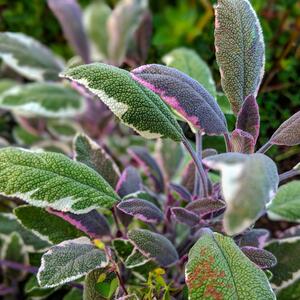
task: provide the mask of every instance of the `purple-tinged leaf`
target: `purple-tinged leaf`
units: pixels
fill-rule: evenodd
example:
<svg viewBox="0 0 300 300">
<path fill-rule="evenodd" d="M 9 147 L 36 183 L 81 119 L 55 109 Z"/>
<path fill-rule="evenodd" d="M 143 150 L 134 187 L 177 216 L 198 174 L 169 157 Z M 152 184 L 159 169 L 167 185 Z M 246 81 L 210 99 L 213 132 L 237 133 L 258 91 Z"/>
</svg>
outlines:
<svg viewBox="0 0 300 300">
<path fill-rule="evenodd" d="M 90 51 L 88 42 L 87 37 L 84 30 L 82 22 L 82 14 L 81 9 L 79 5 L 76 0 L 63 0 L 65 1 L 57 0 L 47 0 L 48 5 L 58 20 L 63 30 L 65 36 L 71 46 L 78 55 L 82 58 L 85 63 L 90 63 Z"/>
<path fill-rule="evenodd" d="M 83 214 L 78 215 L 78 214 L 69 213 L 58 211 L 51 209 L 47 209 L 48 212 L 61 218 L 68 222 L 74 226 L 81 231 L 85 233 L 90 237 L 94 239 L 101 238 L 106 236 L 110 236 L 110 228 L 108 223 L 105 217 L 101 214 L 95 210 L 90 211 L 89 213 Z"/>
<path fill-rule="evenodd" d="M 278 233 L 278 238 L 282 239 L 287 238 L 300 236 L 300 225 L 296 225 L 296 226 L 291 227 L 287 229 L 282 232 Z"/>
<path fill-rule="evenodd" d="M 156 190 L 159 192 L 163 192 L 164 190 L 164 178 L 159 166 L 152 156 L 151 156 L 146 148 L 136 146 L 138 147 L 131 147 L 128 151 L 129 155 L 142 167 L 147 175 L 154 181 Z"/>
<path fill-rule="evenodd" d="M 178 254 L 172 243 L 165 237 L 161 235 L 147 230 L 139 229 L 134 229 L 128 232 L 128 239 L 136 246 L 141 253 L 147 257 L 155 259 L 161 266 L 166 267 L 171 265 L 175 263 L 178 259 Z"/>
<path fill-rule="evenodd" d="M 132 39 L 132 43 L 129 44 L 129 50 L 127 51 L 126 60 L 128 64 L 134 67 L 144 64 L 147 58 L 151 42 L 152 30 L 152 15 L 150 11 L 146 10 L 141 17 L 141 21 L 139 26 L 135 32 Z"/>
<path fill-rule="evenodd" d="M 239 129 L 235 129 L 232 133 L 231 136 L 232 152 L 234 152 L 245 153 L 250 154 L 254 152 L 255 143 L 254 142 L 253 136 L 247 132 L 244 131 Z"/>
<path fill-rule="evenodd" d="M 248 231 L 243 234 L 239 241 L 239 246 L 242 247 L 246 246 L 250 246 L 258 248 L 262 248 L 266 245 L 265 244 L 268 239 L 270 234 L 268 230 L 264 229 L 253 229 Z"/>
<path fill-rule="evenodd" d="M 190 193 L 193 193 L 194 188 L 195 176 L 195 164 L 191 161 L 190 161 L 185 168 L 182 176 L 181 185 L 185 187 Z"/>
<path fill-rule="evenodd" d="M 205 215 L 211 213 L 213 213 L 225 208 L 226 206 L 226 204 L 221 200 L 216 199 L 204 198 L 205 199 L 201 199 L 195 200 L 188 204 L 185 208 L 188 210 L 201 215 Z"/>
<path fill-rule="evenodd" d="M 200 218 L 194 213 L 184 208 L 180 207 L 174 207 L 170 209 L 174 218 L 177 222 L 188 225 L 188 226 L 193 227 L 199 224 L 200 220 Z"/>
<path fill-rule="evenodd" d="M 234 113 L 238 114 L 246 97 L 252 94 L 256 97 L 264 72 L 265 50 L 261 27 L 259 21 L 255 12 L 248 0 L 218 0 L 215 10 L 215 43 L 217 63 L 220 69 L 222 86 L 225 93 L 230 102 Z"/>
<path fill-rule="evenodd" d="M 210 156 L 216 155 L 218 154 L 217 150 L 210 148 L 208 148 L 202 151 L 202 157 L 203 159 Z"/>
<path fill-rule="evenodd" d="M 104 148 L 99 145 L 89 138 L 87 135 L 80 133 L 75 137 L 74 142 L 75 160 L 85 164 L 96 171 L 97 171 L 114 189 L 116 185 L 120 176 L 120 172 L 118 167 L 111 157 L 104 149 Z"/>
<path fill-rule="evenodd" d="M 116 191 L 121 198 L 123 198 L 128 195 L 136 192 L 141 190 L 142 188 L 142 180 L 139 174 L 135 168 L 131 166 L 127 166 L 122 173 L 116 186 Z"/>
<path fill-rule="evenodd" d="M 256 144 L 259 133 L 260 123 L 259 108 L 256 99 L 253 95 L 249 95 L 244 101 L 241 109 L 237 116 L 236 129 L 239 129 L 252 135 L 253 136 L 254 144 Z"/>
<path fill-rule="evenodd" d="M 190 192 L 183 186 L 179 184 L 177 184 L 171 183 L 169 186 L 170 190 L 177 193 L 183 201 L 190 202 L 192 200 L 192 196 Z"/>
<path fill-rule="evenodd" d="M 173 68 L 155 64 L 148 64 L 140 67 L 132 71 L 132 77 L 137 81 L 157 94 L 180 115 L 197 129 L 202 131 L 209 135 L 219 135 L 227 133 L 227 126 L 225 117 L 214 98 L 207 92 L 205 88 L 196 81 L 187 75 Z"/>
<path fill-rule="evenodd" d="M 300 111 L 296 113 L 282 124 L 275 132 L 272 136 L 269 142 L 272 144 L 290 146 L 300 144 Z"/>
<path fill-rule="evenodd" d="M 263 269 L 265 269 L 273 267 L 277 264 L 277 260 L 275 256 L 270 252 L 266 250 L 249 246 L 245 246 L 247 247 L 241 247 L 242 252 L 254 263 L 259 267 Z"/>
<path fill-rule="evenodd" d="M 135 218 L 147 223 L 157 223 L 162 221 L 164 217 L 164 216 L 162 212 L 157 206 L 152 203 L 142 199 L 138 199 L 137 198 L 133 199 L 125 200 L 119 203 L 117 207 L 120 210 L 126 214 L 133 216 Z"/>
</svg>

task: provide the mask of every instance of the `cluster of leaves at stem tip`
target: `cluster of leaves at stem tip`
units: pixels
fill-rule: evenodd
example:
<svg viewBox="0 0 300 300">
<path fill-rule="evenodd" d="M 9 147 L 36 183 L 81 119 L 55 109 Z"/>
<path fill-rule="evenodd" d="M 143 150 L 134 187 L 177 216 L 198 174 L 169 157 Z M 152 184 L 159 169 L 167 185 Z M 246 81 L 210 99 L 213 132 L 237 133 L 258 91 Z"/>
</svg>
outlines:
<svg viewBox="0 0 300 300">
<path fill-rule="evenodd" d="M 217 90 L 208 66 L 192 49 L 176 48 L 162 58 L 164 64 L 144 64 L 151 34 L 151 15 L 146 1 L 122 0 L 113 9 L 104 2 L 94 2 L 83 12 L 75 0 L 64 1 L 48 0 L 48 4 L 60 23 L 66 38 L 78 56 L 67 63 L 53 54 L 48 48 L 32 38 L 21 33 L 0 32 L 0 56 L 4 65 L 26 80 L 0 80 L 0 108 L 10 113 L 17 124 L 13 133 L 16 146 L 11 146 L 1 137 L 0 162 L 0 192 L 1 196 L 0 235 L 1 295 L 18 295 L 18 282 L 25 282 L 25 293 L 29 299 L 45 299 L 52 294 L 65 295 L 63 299 L 229 299 L 300 299 L 300 229 L 297 225 L 282 233 L 279 239 L 270 239 L 268 229 L 254 227 L 256 221 L 266 214 L 270 219 L 300 222 L 300 181 L 281 182 L 300 174 L 299 164 L 285 174 L 278 174 L 276 164 L 265 154 L 272 145 L 300 145 L 300 111 L 281 125 L 262 148 L 256 149 L 260 124 L 259 110 L 256 99 L 264 73 L 265 55 L 263 35 L 257 15 L 248 0 L 218 0 L 215 9 L 215 53 L 221 76 L 222 92 Z M 227 151 L 223 153 L 202 146 L 207 136 L 223 136 Z M 195 136 L 195 145 L 184 136 L 182 125 L 188 123 Z M 226 118 L 229 113 L 236 117 L 236 128 L 229 133 Z"/>
</svg>

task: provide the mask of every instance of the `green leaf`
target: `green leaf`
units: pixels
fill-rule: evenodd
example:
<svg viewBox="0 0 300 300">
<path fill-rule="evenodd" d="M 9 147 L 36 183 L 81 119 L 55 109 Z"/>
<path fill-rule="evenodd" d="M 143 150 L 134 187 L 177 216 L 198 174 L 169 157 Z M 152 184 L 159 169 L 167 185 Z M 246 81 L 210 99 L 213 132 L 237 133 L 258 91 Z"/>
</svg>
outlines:
<svg viewBox="0 0 300 300">
<path fill-rule="evenodd" d="M 16 263 L 28 265 L 29 263 L 29 257 L 27 252 L 25 248 L 25 245 L 19 233 L 15 232 L 14 232 L 5 238 L 5 240 L 4 244 L 1 250 L 1 259 L 8 261 L 12 261 Z M 9 278 L 11 280 L 22 280 L 26 276 L 26 272 L 25 271 L 17 270 L 12 269 L 8 267 L 2 267 L 4 275 L 5 278 Z"/>
<path fill-rule="evenodd" d="M 177 48 L 166 54 L 162 59 L 162 60 L 167 66 L 175 68 L 183 72 L 199 82 L 215 99 L 217 95 L 215 83 L 213 79 L 211 71 L 206 63 L 194 50 L 182 47 L 183 48 Z"/>
<path fill-rule="evenodd" d="M 300 181 L 292 181 L 280 187 L 275 197 L 272 202 L 268 207 L 268 216 L 273 220 L 284 220 L 292 222 L 300 222 Z"/>
<path fill-rule="evenodd" d="M 148 0 L 122 0 L 119 1 L 107 20 L 107 33 L 109 37 L 108 42 L 108 48 L 109 60 L 112 64 L 120 66 L 124 60 L 126 53 L 128 49 L 129 43 L 142 20 L 143 13 L 146 11 L 148 4 Z"/>
<path fill-rule="evenodd" d="M 264 272 L 254 265 L 241 251 L 232 239 L 217 233 L 213 233 L 209 230 L 203 230 L 203 234 L 190 251 L 188 257 L 188 262 L 186 266 L 186 281 L 189 291 L 189 300 L 208 299 L 222 299 L 226 300 L 239 299 L 262 299 L 267 300 L 272 299 L 276 299 Z"/>
<path fill-rule="evenodd" d="M 230 104 L 227 98 L 224 93 L 218 92 L 217 95 L 217 99 L 218 105 L 219 105 L 221 109 L 224 114 L 228 114 L 232 115 L 233 113 L 232 109 L 231 108 Z"/>
<path fill-rule="evenodd" d="M 83 164 L 76 162 L 61 154 L 48 152 L 35 151 L 31 151 L 20 148 L 1 148 L 0 153 L 0 194 L 10 197 L 17 197 L 35 206 L 46 207 L 50 207 L 57 210 L 74 212 L 78 214 L 88 212 L 95 208 L 111 208 L 115 202 L 117 202 L 118 196 L 104 179 L 96 172 Z"/>
<path fill-rule="evenodd" d="M 95 142 L 90 139 L 87 135 L 83 134 L 78 134 L 75 138 L 74 142 L 75 160 L 79 161 L 79 162 L 83 163 L 98 172 L 114 189 L 120 177 L 120 171 L 118 167 L 111 157 L 104 149 L 104 148 L 99 145 Z"/>
<path fill-rule="evenodd" d="M 31 276 L 27 282 L 26 283 L 24 289 L 25 294 L 33 299 L 37 298 L 38 300 L 47 298 L 49 296 L 56 291 L 52 288 L 41 288 L 38 284 L 36 276 Z"/>
<path fill-rule="evenodd" d="M 2 93 L 7 90 L 19 84 L 18 82 L 10 79 L 0 79 L 0 93 Z"/>
<path fill-rule="evenodd" d="M 58 78 L 58 74 L 63 68 L 63 63 L 54 56 L 49 49 L 32 38 L 21 33 L 5 32 L 0 34 L 0 56 L 5 63 L 14 70 L 26 78 L 39 81 L 48 80 L 54 80 Z"/>
<path fill-rule="evenodd" d="M 220 68 L 222 87 L 231 104 L 234 114 L 238 113 L 245 98 L 251 94 L 256 97 L 263 76 L 264 70 L 265 52 L 262 32 L 260 24 L 255 12 L 248 0 L 218 0 L 215 10 L 216 17 L 215 24 L 215 44 L 217 61 Z"/>
<path fill-rule="evenodd" d="M 239 234 L 256 221 L 261 215 L 264 210 L 266 205 L 276 195 L 279 179 L 276 164 L 269 158 L 262 154 L 253 154 L 249 155 L 237 153 L 227 153 L 205 158 L 204 161 L 209 167 L 221 171 L 221 184 L 224 197 L 227 204 L 227 208 L 224 217 L 224 225 L 226 233 L 230 235 Z"/>
<path fill-rule="evenodd" d="M 71 80 L 82 85 L 94 94 L 98 96 L 123 123 L 132 128 L 145 138 L 149 138 L 168 137 L 176 141 L 181 141 L 183 136 L 183 132 L 166 104 L 154 93 L 133 80 L 129 72 L 112 66 L 98 63 L 80 66 L 66 70 L 61 76 Z"/>
<path fill-rule="evenodd" d="M 75 280 L 87 274 L 92 270 L 96 268 L 104 268 L 108 263 L 105 253 L 94 246 L 87 237 L 82 237 L 80 238 L 66 241 L 50 248 L 50 250 L 43 255 L 37 277 L 40 287 L 55 287 Z"/>
<path fill-rule="evenodd" d="M 84 104 L 82 96 L 72 89 L 63 85 L 54 83 L 31 83 L 20 86 L 16 86 L 0 94 L 0 108 L 10 110 L 20 115 L 46 117 L 71 117 L 81 113 L 84 109 Z"/>
<path fill-rule="evenodd" d="M 108 54 L 108 49 L 107 42 L 109 38 L 106 27 L 107 21 L 111 13 L 111 8 L 103 0 L 95 1 L 88 5 L 84 12 L 84 23 L 86 30 L 91 42 L 91 49 L 92 59 L 97 60 L 107 58 Z"/>
<path fill-rule="evenodd" d="M 270 269 L 273 275 L 271 281 L 272 287 L 279 291 L 288 287 L 300 279 L 300 262 L 299 258 L 300 246 L 300 237 L 298 236 L 278 240 L 274 240 L 269 243 L 265 248 L 265 249 L 273 254 L 277 259 L 277 265 Z"/>
<path fill-rule="evenodd" d="M 70 121 L 72 120 L 60 119 L 52 119 L 47 121 L 47 128 L 50 133 L 56 138 L 60 140 L 68 142 L 73 140 L 74 137 L 77 133 L 82 131 L 82 128 L 78 125 L 80 124 Z"/>
<path fill-rule="evenodd" d="M 34 135 L 34 134 L 19 126 L 15 126 L 13 130 L 13 136 L 16 142 L 20 145 L 28 146 L 41 141 L 43 140 L 43 137 L 38 135 Z"/>
<path fill-rule="evenodd" d="M 85 234 L 77 229 L 72 225 L 60 218 L 47 212 L 41 208 L 28 205 L 20 206 L 14 209 L 14 212 L 18 219 L 24 227 L 30 230 L 38 235 L 41 239 L 45 240 L 50 243 L 56 244 L 64 241 L 65 240 L 73 239 L 85 235 Z"/>
<path fill-rule="evenodd" d="M 10 213 L 0 213 L 0 236 L 2 235 L 6 236 L 8 235 L 12 232 L 17 232 L 21 236 L 23 241 L 24 241 L 27 250 L 32 252 L 45 249 L 46 248 L 51 245 L 49 243 L 41 239 L 33 233 L 22 226 L 18 221 L 15 215 L 14 215 Z"/>
<path fill-rule="evenodd" d="M 299 300 L 300 290 L 300 280 L 297 280 L 297 281 L 287 287 L 282 289 L 276 293 L 277 299 L 280 300 Z"/>
<path fill-rule="evenodd" d="M 132 229 L 128 234 L 128 238 L 141 253 L 146 257 L 155 259 L 159 264 L 165 267 L 170 265 L 174 263 L 178 260 L 178 255 L 176 250 L 172 243 L 165 237 L 161 235 L 147 230 L 139 229 Z"/>
<path fill-rule="evenodd" d="M 84 299 L 82 297 L 82 291 L 80 289 L 76 288 L 72 288 L 63 298 L 63 300 L 80 300 Z"/>
</svg>

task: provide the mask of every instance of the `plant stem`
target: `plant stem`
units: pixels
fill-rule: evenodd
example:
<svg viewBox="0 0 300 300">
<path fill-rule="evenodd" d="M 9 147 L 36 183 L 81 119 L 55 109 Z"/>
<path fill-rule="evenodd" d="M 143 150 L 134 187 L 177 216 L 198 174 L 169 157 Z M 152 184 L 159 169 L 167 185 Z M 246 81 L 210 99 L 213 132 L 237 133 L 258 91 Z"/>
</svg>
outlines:
<svg viewBox="0 0 300 300">
<path fill-rule="evenodd" d="M 16 270 L 24 271 L 32 274 L 36 274 L 38 271 L 38 269 L 39 268 L 28 265 L 22 264 L 20 263 L 7 260 L 0 260 L 0 265 L 3 266 Z"/>
<path fill-rule="evenodd" d="M 202 133 L 199 129 L 196 133 L 195 137 L 196 139 L 196 155 L 201 162 L 202 158 Z M 196 169 L 195 172 L 194 189 L 193 193 L 196 197 L 200 196 L 204 196 L 200 194 L 204 193 L 203 192 L 200 187 L 200 178 Z"/>
<path fill-rule="evenodd" d="M 256 151 L 256 153 L 264 153 L 268 151 L 272 146 L 273 145 L 269 142 L 266 143 L 266 144 L 262 146 L 259 150 Z"/>
<path fill-rule="evenodd" d="M 231 144 L 230 138 L 228 133 L 225 133 L 224 136 L 225 143 L 226 145 L 226 150 L 227 152 L 231 152 L 233 151 L 232 146 L 232 142 Z"/>
<path fill-rule="evenodd" d="M 294 169 L 290 170 L 286 172 L 279 175 L 279 178 L 280 182 L 286 180 L 295 176 L 300 175 L 300 171 L 299 170 L 295 170 Z"/>
<path fill-rule="evenodd" d="M 194 162 L 199 174 L 201 180 L 200 181 L 202 184 L 201 189 L 202 187 L 203 192 L 203 196 L 206 197 L 208 196 L 208 191 L 207 176 L 203 168 L 202 162 L 196 155 L 194 150 L 186 138 L 187 137 L 183 137 L 182 143 L 190 154 Z"/>
</svg>

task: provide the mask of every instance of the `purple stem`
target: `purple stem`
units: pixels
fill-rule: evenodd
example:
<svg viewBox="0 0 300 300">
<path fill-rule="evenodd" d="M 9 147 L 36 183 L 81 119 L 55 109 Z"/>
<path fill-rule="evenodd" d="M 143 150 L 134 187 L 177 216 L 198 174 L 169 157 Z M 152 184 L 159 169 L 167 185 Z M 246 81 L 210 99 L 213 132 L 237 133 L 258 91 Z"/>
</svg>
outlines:
<svg viewBox="0 0 300 300">
<path fill-rule="evenodd" d="M 184 136 L 182 142 L 182 143 L 190 154 L 194 162 L 199 174 L 201 180 L 199 181 L 201 184 L 201 190 L 203 190 L 203 196 L 206 197 L 208 196 L 208 190 L 207 177 L 205 172 L 203 168 L 202 162 L 197 156 L 195 152 L 192 147 L 188 141 Z"/>
<path fill-rule="evenodd" d="M 38 271 L 38 269 L 39 268 L 28 265 L 26 265 L 19 263 L 15 262 L 6 260 L 0 260 L 0 265 L 3 266 L 16 270 L 25 271 L 32 274 L 36 274 Z"/>
<path fill-rule="evenodd" d="M 294 169 L 290 170 L 286 172 L 279 175 L 279 178 L 280 182 L 286 180 L 295 176 L 300 175 L 300 171 L 299 170 L 295 170 Z"/>
<path fill-rule="evenodd" d="M 199 129 L 196 133 L 195 137 L 196 139 L 196 154 L 200 161 L 202 160 L 202 133 Z M 200 180 L 197 169 L 196 171 L 195 169 L 195 176 L 194 189 L 193 193 L 197 198 L 202 196 L 204 196 L 200 194 L 203 193 L 203 190 L 201 190 L 200 185 Z"/>
<path fill-rule="evenodd" d="M 268 151 L 273 145 L 269 142 L 266 143 L 266 144 L 262 146 L 259 150 L 256 151 L 256 153 L 264 153 Z"/>
</svg>

